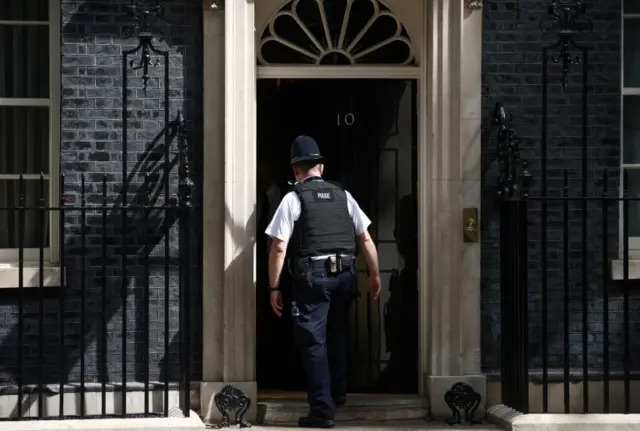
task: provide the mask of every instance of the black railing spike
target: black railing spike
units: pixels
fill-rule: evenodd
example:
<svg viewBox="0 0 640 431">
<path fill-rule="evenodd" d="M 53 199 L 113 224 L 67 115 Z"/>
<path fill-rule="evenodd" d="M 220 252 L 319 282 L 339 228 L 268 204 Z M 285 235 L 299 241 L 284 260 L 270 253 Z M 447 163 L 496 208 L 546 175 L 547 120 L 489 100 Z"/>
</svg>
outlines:
<svg viewBox="0 0 640 431">
<path fill-rule="evenodd" d="M 65 213 L 64 209 L 65 203 L 65 174 L 60 172 L 59 181 L 58 201 L 59 209 L 59 230 L 58 234 L 59 238 L 59 259 L 61 267 L 66 267 L 65 244 Z M 59 318 L 60 356 L 63 357 L 66 355 L 65 337 L 66 330 L 65 305 L 65 295 L 59 295 Z M 59 366 L 59 372 L 60 376 L 58 389 L 61 396 L 59 396 L 59 417 L 63 419 L 65 408 L 64 398 L 65 374 L 65 369 L 66 365 L 64 361 L 60 361 Z M 65 271 L 61 271 L 61 291 L 64 292 L 66 284 Z"/>
<path fill-rule="evenodd" d="M 107 244 L 108 239 L 107 232 L 108 223 L 107 202 L 107 174 L 102 175 L 101 222 L 101 228 L 102 232 L 101 239 L 101 329 L 102 336 L 101 343 L 100 373 L 102 382 L 101 387 L 101 417 L 107 417 L 107 388 L 106 388 L 108 376 L 108 327 L 109 317 L 107 313 L 107 272 L 108 268 L 107 263 L 108 259 Z"/>
<path fill-rule="evenodd" d="M 143 327 L 144 334 L 143 351 L 144 363 L 143 367 L 144 377 L 144 408 L 145 416 L 149 416 L 150 388 L 150 344 L 149 340 L 150 332 L 150 323 L 152 318 L 150 306 L 150 280 L 151 276 L 150 267 L 150 256 L 151 252 L 150 239 L 152 235 L 152 231 L 150 227 L 151 207 L 151 196 L 150 177 L 148 172 L 144 173 L 144 207 L 143 218 L 145 229 L 143 236 L 145 238 L 144 243 L 144 248 L 142 253 L 144 270 L 143 302 L 144 306 L 144 323 Z"/>
<path fill-rule="evenodd" d="M 177 129 L 177 134 L 179 157 L 179 198 L 181 203 L 188 207 L 192 206 L 192 191 L 194 184 L 191 176 L 188 153 L 188 148 L 186 128 L 186 121 L 181 111 L 178 111 L 175 122 Z"/>
<path fill-rule="evenodd" d="M 83 417 L 86 413 L 85 378 L 85 354 L 84 356 L 86 342 L 85 337 L 85 329 L 87 317 L 86 309 L 87 283 L 87 226 L 86 221 L 87 215 L 86 188 L 86 176 L 83 172 L 81 175 L 81 205 L 80 220 L 81 238 L 80 291 L 80 331 L 79 336 L 80 352 L 84 352 L 80 356 L 80 384 L 79 393 L 80 401 L 79 405 L 80 413 Z"/>
<path fill-rule="evenodd" d="M 497 151 L 497 158 L 499 171 L 500 171 L 498 183 L 498 197 L 503 200 L 507 199 L 526 198 L 529 194 L 530 188 L 532 184 L 532 177 L 527 168 L 527 160 L 521 157 L 519 145 L 521 140 L 511 126 L 512 121 L 501 103 L 496 103 L 494 110 L 494 123 L 496 127 Z"/>
<path fill-rule="evenodd" d="M 39 226 L 38 255 L 38 301 L 38 312 L 39 316 L 38 323 L 38 358 L 39 364 L 44 364 L 45 337 L 44 333 L 45 329 L 44 288 L 44 261 L 45 237 L 47 230 L 45 229 L 46 211 L 45 207 L 46 203 L 45 198 L 45 185 L 44 174 L 41 172 L 39 176 L 39 212 L 38 210 Z M 38 370 L 38 418 L 42 419 L 44 416 L 45 401 L 44 396 L 45 380 L 45 367 L 41 365 Z"/>
<path fill-rule="evenodd" d="M 25 192 L 24 177 L 22 173 L 19 176 L 19 198 L 18 221 L 18 238 L 17 242 L 18 248 L 18 265 L 19 269 L 18 276 L 18 288 L 19 292 L 18 305 L 18 344 L 19 348 L 18 353 L 18 393 L 23 395 L 24 387 L 24 382 L 26 378 L 25 365 L 24 345 L 25 341 L 24 337 L 25 327 L 24 314 L 25 314 L 24 281 L 24 250 L 25 240 L 24 236 L 25 232 Z M 22 409 L 18 409 L 18 419 L 23 419 Z"/>
</svg>

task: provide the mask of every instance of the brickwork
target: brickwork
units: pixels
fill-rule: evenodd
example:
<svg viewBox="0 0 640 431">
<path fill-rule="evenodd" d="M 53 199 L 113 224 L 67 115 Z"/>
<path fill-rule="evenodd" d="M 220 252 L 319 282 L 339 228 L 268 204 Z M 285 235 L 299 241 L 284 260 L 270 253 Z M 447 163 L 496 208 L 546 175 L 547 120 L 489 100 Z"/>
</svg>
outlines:
<svg viewBox="0 0 640 431">
<path fill-rule="evenodd" d="M 499 220 L 496 201 L 497 170 L 492 112 L 495 103 L 500 102 L 513 116 L 513 127 L 523 139 L 522 152 L 534 177 L 533 195 L 540 194 L 542 102 L 542 47 L 557 41 L 557 33 L 546 35 L 540 31 L 541 21 L 548 16 L 546 10 L 551 1 L 527 0 L 490 0 L 484 2 L 483 69 L 483 180 L 482 269 L 483 365 L 486 372 L 499 370 L 500 309 Z M 616 193 L 620 153 L 621 0 L 586 1 L 587 15 L 594 23 L 592 34 L 576 38 L 588 49 L 588 165 L 589 195 L 600 194 L 602 186 L 601 178 L 604 168 L 610 168 L 614 179 L 609 185 L 609 191 Z M 531 201 L 529 214 L 530 367 L 541 367 L 541 267 L 546 264 L 548 271 L 548 299 L 549 367 L 563 367 L 563 256 L 562 205 L 555 203 L 549 205 L 547 232 L 548 240 L 548 262 L 541 262 L 541 225 L 540 202 Z M 581 194 L 581 81 L 581 65 L 571 66 L 567 93 L 561 91 L 561 66 L 549 62 L 548 153 L 548 195 L 562 196 L 564 169 L 570 177 L 570 193 L 575 196 Z M 602 273 L 602 209 L 593 202 L 587 211 L 588 249 L 586 265 L 589 302 L 589 368 L 601 369 L 603 360 Z M 581 207 L 572 203 L 570 213 L 570 275 L 570 361 L 573 368 L 581 367 L 582 348 L 582 301 Z M 610 287 L 611 367 L 620 370 L 622 346 L 622 310 L 620 289 Z M 617 210 L 613 207 L 609 212 L 610 257 L 614 257 L 618 230 Z M 632 309 L 632 321 L 638 320 Z"/>
<path fill-rule="evenodd" d="M 108 182 L 108 201 L 109 205 L 121 202 L 123 193 L 122 98 L 123 86 L 122 53 L 138 45 L 130 19 L 120 7 L 128 2 L 107 0 L 62 0 L 61 73 L 61 170 L 65 175 L 64 194 L 75 204 L 79 204 L 81 174 L 85 174 L 88 205 L 102 204 L 102 177 L 106 174 Z M 82 256 L 86 256 L 86 279 L 85 374 L 87 381 L 120 381 L 122 374 L 122 249 L 120 213 L 109 213 L 107 232 L 107 351 L 108 363 L 106 377 L 100 372 L 103 270 L 101 213 L 89 211 L 87 215 L 87 250 L 82 250 L 80 240 L 79 211 L 65 215 L 65 265 L 68 283 L 62 291 L 53 290 L 45 299 L 45 321 L 44 344 L 47 382 L 58 382 L 60 368 L 59 357 L 60 295 L 64 295 L 65 345 L 64 358 L 69 381 L 79 381 L 80 316 Z M 190 312 L 193 331 L 192 367 L 194 379 L 201 378 L 201 234 L 202 218 L 201 214 L 202 106 L 202 2 L 198 0 L 163 0 L 167 7 L 168 37 L 156 44 L 160 48 L 168 48 L 170 53 L 170 102 L 171 120 L 181 110 L 188 121 L 191 166 L 196 186 L 194 217 L 192 221 L 192 304 Z M 141 72 L 128 72 L 128 199 L 130 204 L 143 191 L 145 174 L 149 172 L 153 190 L 161 188 L 155 205 L 163 204 L 164 152 L 164 67 L 162 61 L 152 70 L 147 93 L 142 90 Z M 161 233 L 155 242 L 150 260 L 150 302 L 149 358 L 151 379 L 159 379 L 167 366 L 173 381 L 177 377 L 178 367 L 178 222 L 167 233 Z M 127 353 L 126 357 L 127 379 L 141 381 L 144 377 L 144 317 L 146 308 L 143 293 L 145 279 L 140 239 L 148 226 L 163 232 L 162 221 L 152 216 L 149 223 L 140 211 L 127 215 Z M 27 291 L 25 303 L 24 337 L 27 380 L 34 382 L 37 375 L 35 367 L 38 349 L 38 304 L 34 291 Z M 4 324 L 0 326 L 3 357 L 14 365 L 3 368 L 7 379 L 15 378 L 15 347 L 17 343 L 17 297 L 8 295 L 1 307 Z M 165 268 L 164 245 L 167 235 L 170 239 L 169 281 L 170 291 L 169 317 L 164 315 Z M 177 197 L 177 165 L 169 165 L 171 198 Z M 164 323 L 168 318 L 170 325 L 170 355 L 166 357 L 164 347 Z M 177 143 L 174 139 L 170 148 L 170 160 L 177 158 Z M 130 59 L 139 59 L 139 53 L 131 55 Z"/>
<path fill-rule="evenodd" d="M 88 204 L 101 204 L 101 176 L 107 175 L 110 204 L 122 194 L 122 52 L 137 45 L 129 19 L 121 12 L 121 2 L 109 0 L 62 0 L 62 53 L 61 168 L 66 177 L 65 194 L 78 203 L 80 175 L 86 174 Z M 483 180 L 482 269 L 483 365 L 486 372 L 499 368 L 499 222 L 495 200 L 496 166 L 491 114 L 495 102 L 501 102 L 514 116 L 514 127 L 523 140 L 523 153 L 535 178 L 534 193 L 539 193 L 541 165 L 542 77 L 542 46 L 553 42 L 555 35 L 545 35 L 539 30 L 549 1 L 529 0 L 484 0 L 483 75 Z M 87 380 L 102 380 L 98 367 L 102 279 L 101 227 L 95 214 L 89 216 L 88 252 L 80 250 L 78 213 L 65 216 L 67 285 L 63 291 L 46 294 L 44 344 L 48 381 L 58 381 L 59 295 L 64 295 L 66 325 L 65 346 L 69 381 L 79 380 L 79 317 L 81 255 L 87 255 L 86 304 L 89 320 L 85 329 L 86 348 L 84 352 Z M 588 172 L 591 194 L 595 194 L 603 168 L 618 169 L 620 159 L 620 0 L 586 1 L 595 30 L 579 40 L 589 49 Z M 171 119 L 180 108 L 189 122 L 192 166 L 196 184 L 201 186 L 202 138 L 202 3 L 198 0 L 163 0 L 168 7 L 169 35 L 158 46 L 170 48 Z M 567 94 L 561 93 L 559 65 L 550 64 L 548 164 L 549 194 L 562 194 L 562 169 L 569 171 L 572 194 L 580 193 L 581 83 L 580 66 L 572 66 Z M 164 85 L 161 64 L 153 69 L 148 92 L 143 92 L 139 72 L 128 75 L 129 154 L 127 174 L 130 179 L 129 195 L 133 198 L 142 188 L 144 174 L 158 168 L 162 180 L 163 160 L 148 148 L 161 146 L 164 123 L 162 99 Z M 149 348 L 152 378 L 158 378 L 165 364 L 177 371 L 177 275 L 175 258 L 170 263 L 171 355 L 167 360 L 164 353 L 164 240 L 156 243 L 152 265 L 150 313 L 152 317 Z M 563 365 L 561 208 L 551 204 L 548 224 L 549 250 L 549 366 L 557 368 Z M 120 268 L 120 218 L 110 217 L 108 231 L 108 380 L 119 381 L 122 372 L 121 353 L 122 304 Z M 590 366 L 597 369 L 602 366 L 602 334 L 601 209 L 591 205 L 588 214 L 588 257 Z M 146 312 L 140 291 L 144 284 L 140 256 L 131 256 L 128 266 L 127 322 L 129 326 L 126 361 L 128 380 L 141 380 L 143 336 L 140 316 Z M 531 366 L 541 366 L 540 205 L 532 202 L 530 216 L 530 296 Z M 570 270 L 571 288 L 571 364 L 579 367 L 581 355 L 581 265 L 580 212 L 572 209 Z M 4 378 L 15 378 L 17 298 L 8 294 L 2 297 L 0 313 L 6 324 L 0 326 Z M 199 264 L 193 264 L 193 377 L 201 375 L 201 272 Z M 38 302 L 26 298 L 24 340 L 28 374 L 38 353 Z M 622 346 L 621 289 L 610 288 L 612 366 L 620 369 Z M 196 209 L 192 232 L 193 262 L 201 262 L 202 211 Z M 617 242 L 617 212 L 612 208 L 607 232 L 612 250 Z M 142 219 L 131 215 L 127 237 L 135 246 L 136 230 L 145 228 Z M 178 256 L 177 223 L 169 233 L 172 257 Z M 176 194 L 177 168 L 172 165 L 170 179 L 172 196 Z M 636 301 L 632 302 L 632 328 L 636 327 Z M 195 200 L 197 209 L 202 198 L 197 186 Z M 176 155 L 175 140 L 170 154 Z M 616 190 L 616 180 L 608 188 Z"/>
</svg>

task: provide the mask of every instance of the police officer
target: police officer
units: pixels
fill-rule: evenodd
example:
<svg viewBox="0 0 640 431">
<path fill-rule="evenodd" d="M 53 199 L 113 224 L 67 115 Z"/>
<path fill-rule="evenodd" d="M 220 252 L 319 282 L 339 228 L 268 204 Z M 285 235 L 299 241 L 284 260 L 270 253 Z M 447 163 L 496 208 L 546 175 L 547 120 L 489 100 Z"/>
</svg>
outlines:
<svg viewBox="0 0 640 431">
<path fill-rule="evenodd" d="M 381 286 L 377 250 L 367 230 L 371 222 L 350 194 L 337 185 L 321 179 L 324 169 L 323 158 L 314 139 L 307 136 L 298 136 L 290 146 L 291 164 L 296 181 L 292 191 L 285 195 L 266 230 L 272 241 L 269 258 L 270 303 L 275 314 L 281 318 L 284 307 L 281 293 L 278 288 L 285 258 L 294 281 L 292 310 L 295 341 L 301 356 L 307 376 L 309 415 L 300 418 L 299 425 L 303 427 L 328 428 L 333 427 L 336 405 L 346 404 L 346 338 L 349 304 L 352 298 L 356 274 L 355 265 L 356 240 L 364 253 L 369 272 L 368 286 L 373 292 L 374 299 L 378 298 Z"/>
</svg>

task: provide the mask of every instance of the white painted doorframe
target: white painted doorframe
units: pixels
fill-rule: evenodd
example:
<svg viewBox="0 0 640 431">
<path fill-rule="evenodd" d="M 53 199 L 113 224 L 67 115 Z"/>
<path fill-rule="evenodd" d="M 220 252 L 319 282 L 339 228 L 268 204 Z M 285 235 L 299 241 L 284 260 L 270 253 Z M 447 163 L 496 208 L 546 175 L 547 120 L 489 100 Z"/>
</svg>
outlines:
<svg viewBox="0 0 640 431">
<path fill-rule="evenodd" d="M 429 168 L 421 161 L 428 160 L 420 154 L 428 148 L 426 140 L 427 121 L 422 102 L 425 89 L 422 67 L 392 66 L 318 66 L 314 65 L 276 66 L 256 66 L 256 80 L 265 79 L 407 79 L 416 81 L 415 105 L 417 121 L 417 129 L 416 142 L 418 156 L 416 178 L 418 191 L 422 182 L 420 173 Z M 418 322 L 419 320 L 418 339 L 419 364 L 417 379 L 419 394 L 423 395 L 425 391 L 424 382 L 424 375 L 428 349 L 427 327 L 421 323 L 426 321 L 426 309 L 419 306 Z M 423 231 L 423 224 L 418 222 L 416 227 L 418 236 L 418 256 L 425 256 L 427 241 L 420 240 L 427 232 Z M 422 304 L 428 292 L 427 278 L 418 276 L 418 294 L 421 299 L 418 303 Z M 424 193 L 418 192 L 418 221 L 427 204 Z M 418 274 L 425 274 L 429 268 L 422 268 L 424 260 L 418 258 Z"/>
</svg>

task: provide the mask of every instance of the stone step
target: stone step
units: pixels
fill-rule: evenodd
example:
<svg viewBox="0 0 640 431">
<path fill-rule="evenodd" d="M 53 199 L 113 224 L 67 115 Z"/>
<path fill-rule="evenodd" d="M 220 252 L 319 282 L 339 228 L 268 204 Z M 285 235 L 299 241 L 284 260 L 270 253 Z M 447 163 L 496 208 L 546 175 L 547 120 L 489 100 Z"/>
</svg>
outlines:
<svg viewBox="0 0 640 431">
<path fill-rule="evenodd" d="M 441 421 L 437 421 L 427 422 L 423 420 L 397 420 L 399 421 L 376 422 L 357 421 L 343 422 L 338 421 L 332 430 L 359 431 L 414 431 L 452 431 L 466 430 L 481 431 L 496 431 L 502 429 L 494 425 L 486 423 L 475 425 L 457 425 L 453 427 Z M 299 431 L 301 430 L 296 423 L 286 423 L 288 424 L 265 425 L 252 426 L 251 430 L 256 431 Z"/>
<path fill-rule="evenodd" d="M 336 421 L 357 421 L 378 422 L 417 419 L 426 419 L 428 411 L 426 399 L 416 395 L 366 394 L 348 394 L 347 405 L 337 408 Z M 282 393 L 284 394 L 263 394 L 258 396 L 258 423 L 271 425 L 278 424 L 296 424 L 299 417 L 304 416 L 308 413 L 308 405 L 306 401 L 306 394 Z"/>
</svg>

